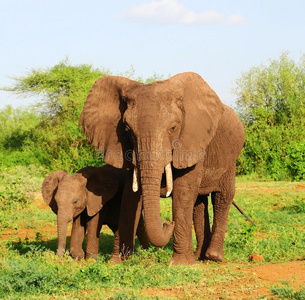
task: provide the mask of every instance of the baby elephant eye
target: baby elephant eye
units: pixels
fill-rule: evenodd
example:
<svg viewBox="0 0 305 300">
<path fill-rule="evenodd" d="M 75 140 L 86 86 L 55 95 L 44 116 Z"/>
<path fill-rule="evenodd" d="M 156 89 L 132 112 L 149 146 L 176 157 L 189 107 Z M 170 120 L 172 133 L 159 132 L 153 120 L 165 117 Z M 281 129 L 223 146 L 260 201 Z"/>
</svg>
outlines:
<svg viewBox="0 0 305 300">
<path fill-rule="evenodd" d="M 73 201 L 73 204 L 75 204 L 79 201 L 77 199 Z"/>
</svg>

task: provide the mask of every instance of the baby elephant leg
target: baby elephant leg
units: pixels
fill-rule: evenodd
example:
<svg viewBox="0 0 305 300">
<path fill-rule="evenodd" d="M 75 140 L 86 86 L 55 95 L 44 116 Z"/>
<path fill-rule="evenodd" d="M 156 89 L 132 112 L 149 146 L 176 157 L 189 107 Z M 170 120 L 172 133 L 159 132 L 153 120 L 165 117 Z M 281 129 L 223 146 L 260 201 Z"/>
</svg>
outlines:
<svg viewBox="0 0 305 300">
<path fill-rule="evenodd" d="M 98 213 L 92 217 L 88 218 L 87 227 L 87 238 L 86 255 L 86 259 L 92 258 L 96 260 L 97 260 L 99 249 L 99 239 L 100 233 L 102 226 L 101 214 L 100 212 Z"/>
<path fill-rule="evenodd" d="M 73 219 L 71 238 L 70 243 L 70 247 L 69 251 L 71 256 L 76 259 L 83 259 L 85 255 L 83 249 L 82 250 L 82 245 L 86 229 L 85 222 L 85 217 L 83 213 Z"/>
</svg>

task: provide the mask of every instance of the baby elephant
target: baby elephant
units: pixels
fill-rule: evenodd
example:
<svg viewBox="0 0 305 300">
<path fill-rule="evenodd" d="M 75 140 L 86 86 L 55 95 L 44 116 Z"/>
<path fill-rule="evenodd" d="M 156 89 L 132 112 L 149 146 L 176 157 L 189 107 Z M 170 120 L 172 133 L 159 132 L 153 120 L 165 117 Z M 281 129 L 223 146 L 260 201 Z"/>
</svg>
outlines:
<svg viewBox="0 0 305 300">
<path fill-rule="evenodd" d="M 71 256 L 78 259 L 91 257 L 97 260 L 99 243 L 99 235 L 103 224 L 106 224 L 115 233 L 118 227 L 121 203 L 125 183 L 130 175 L 129 171 L 121 169 L 117 169 L 109 165 L 101 167 L 86 167 L 71 175 L 61 170 L 53 172 L 44 179 L 42 186 L 42 195 L 44 200 L 51 208 L 57 216 L 58 246 L 57 251 L 57 256 L 61 256 L 65 253 L 67 231 L 68 223 L 73 219 L 70 247 L 69 251 Z M 141 244 L 143 248 L 149 248 L 149 242 L 145 230 L 143 218 L 141 214 L 137 233 Z M 87 237 L 86 256 L 82 248 L 82 242 L 87 231 Z M 134 193 L 134 197 L 140 198 L 139 193 Z"/>
</svg>

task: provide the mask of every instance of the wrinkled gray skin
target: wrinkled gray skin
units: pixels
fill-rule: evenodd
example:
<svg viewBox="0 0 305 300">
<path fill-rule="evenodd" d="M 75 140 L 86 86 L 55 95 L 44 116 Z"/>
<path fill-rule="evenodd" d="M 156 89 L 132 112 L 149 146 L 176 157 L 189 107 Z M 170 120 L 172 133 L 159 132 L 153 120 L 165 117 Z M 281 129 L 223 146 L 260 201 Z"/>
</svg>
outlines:
<svg viewBox="0 0 305 300">
<path fill-rule="evenodd" d="M 108 164 L 102 167 L 86 167 L 71 175 L 61 170 L 52 173 L 46 177 L 42 185 L 42 194 L 45 201 L 57 215 L 58 243 L 57 256 L 63 256 L 66 246 L 67 227 L 69 222 L 73 219 L 70 247 L 69 251 L 71 256 L 78 259 L 87 258 L 91 257 L 97 260 L 99 245 L 99 236 L 103 224 L 105 224 L 116 234 L 118 241 L 119 233 L 117 232 L 121 203 L 125 184 L 130 176 L 130 172 L 123 170 L 114 168 Z M 140 211 L 137 216 L 139 223 L 138 237 L 143 248 L 148 248 L 149 244 L 144 227 L 144 222 Z M 83 238 L 87 232 L 87 237 L 86 254 L 82 248 Z M 140 201 L 139 193 L 130 194 L 134 201 Z"/>
<path fill-rule="evenodd" d="M 120 76 L 106 76 L 97 80 L 87 98 L 79 122 L 88 140 L 104 154 L 106 162 L 118 168 L 132 168 L 138 176 L 138 183 L 142 193 L 146 230 L 151 243 L 156 246 L 164 246 L 174 232 L 174 251 L 171 263 L 176 264 L 194 264 L 198 258 L 205 258 L 216 261 L 223 261 L 223 246 L 229 210 L 235 194 L 235 171 L 236 161 L 244 144 L 244 132 L 242 124 L 232 109 L 223 104 L 213 90 L 198 74 L 189 72 L 175 75 L 167 80 L 144 84 Z M 162 173 L 170 163 L 173 176 L 173 222 L 162 223 L 160 216 L 159 192 Z M 206 198 L 209 193 L 212 197 L 214 217 L 211 231 L 207 216 L 208 215 Z M 119 226 L 133 221 L 127 206 L 122 202 L 124 214 L 120 217 Z M 193 218 L 199 247 L 193 254 L 192 231 Z M 120 248 L 124 244 L 121 239 Z"/>
</svg>

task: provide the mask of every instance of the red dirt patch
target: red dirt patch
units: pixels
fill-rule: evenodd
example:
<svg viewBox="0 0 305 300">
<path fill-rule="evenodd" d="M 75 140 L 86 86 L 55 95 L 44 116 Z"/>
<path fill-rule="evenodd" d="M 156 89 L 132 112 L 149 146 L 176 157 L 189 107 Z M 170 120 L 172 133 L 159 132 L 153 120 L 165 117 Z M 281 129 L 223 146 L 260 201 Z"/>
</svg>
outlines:
<svg viewBox="0 0 305 300">
<path fill-rule="evenodd" d="M 56 226 L 43 226 L 45 227 L 41 227 L 38 229 L 28 228 L 10 229 L 2 233 L 1 241 L 2 240 L 10 240 L 14 241 L 23 240 L 27 238 L 30 239 L 36 238 L 38 232 L 39 234 L 39 239 L 45 241 L 49 240 L 51 235 L 56 235 L 57 231 Z"/>
<path fill-rule="evenodd" d="M 287 282 L 290 286 L 296 290 L 300 290 L 301 288 L 305 288 L 305 261 L 292 261 L 288 262 L 276 264 L 256 265 L 250 268 L 242 269 L 242 271 L 246 273 L 245 279 L 239 284 L 247 286 L 247 282 L 250 280 L 256 280 L 257 284 L 256 285 L 249 294 L 250 298 L 244 298 L 245 294 L 239 296 L 242 297 L 237 299 L 256 299 L 257 297 L 261 297 L 265 295 L 271 296 L 269 288 L 275 285 L 283 286 L 283 281 Z"/>
<path fill-rule="evenodd" d="M 294 189 L 295 192 L 303 192 L 305 189 L 305 184 L 299 183 L 298 183 Z"/>
<path fill-rule="evenodd" d="M 281 280 L 290 282 L 291 286 L 297 288 L 305 284 L 305 261 L 293 261 L 284 263 L 277 264 L 257 266 L 253 268 L 258 278 L 263 280 L 268 281 L 273 284 Z"/>
</svg>

